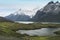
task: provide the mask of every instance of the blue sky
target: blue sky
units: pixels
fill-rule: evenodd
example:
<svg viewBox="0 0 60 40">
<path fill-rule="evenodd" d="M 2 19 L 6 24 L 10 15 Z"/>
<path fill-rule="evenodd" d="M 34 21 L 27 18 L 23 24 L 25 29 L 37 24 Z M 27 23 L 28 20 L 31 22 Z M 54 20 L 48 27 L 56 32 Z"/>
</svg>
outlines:
<svg viewBox="0 0 60 40">
<path fill-rule="evenodd" d="M 22 9 L 29 9 L 29 10 L 33 9 L 37 7 L 41 8 L 45 6 L 49 1 L 52 1 L 50 0 L 0 0 L 0 16 L 5 16 L 16 11 L 21 8 Z M 52 0 L 55 1 L 60 1 L 58 0 Z"/>
</svg>

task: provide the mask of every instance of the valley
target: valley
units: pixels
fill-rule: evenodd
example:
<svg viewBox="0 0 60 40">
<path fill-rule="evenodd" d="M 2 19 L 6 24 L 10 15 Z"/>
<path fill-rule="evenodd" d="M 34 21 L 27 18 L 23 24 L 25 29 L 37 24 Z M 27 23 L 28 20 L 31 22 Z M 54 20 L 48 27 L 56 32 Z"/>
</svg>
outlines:
<svg viewBox="0 0 60 40">
<path fill-rule="evenodd" d="M 53 28 L 53 27 L 56 28 L 56 27 L 58 28 L 59 27 L 60 27 L 60 25 L 59 24 L 52 25 L 52 24 L 39 24 L 39 23 L 33 23 L 33 24 L 22 24 L 22 23 L 13 23 L 13 22 L 0 22 L 0 34 L 2 36 L 2 38 L 4 38 L 4 39 L 2 39 L 3 40 L 5 39 L 5 40 L 17 40 L 18 39 L 18 40 L 35 40 L 38 39 L 38 40 L 50 40 L 51 39 L 51 40 L 55 40 L 55 39 L 57 40 L 58 39 L 59 40 L 59 38 L 60 36 L 59 35 L 60 35 L 60 31 L 55 32 L 58 36 L 37 36 L 36 34 L 35 36 L 30 36 L 26 34 L 20 34 L 20 33 L 16 33 L 17 30 L 35 30 L 35 29 L 39 29 L 40 28 L 41 29 L 41 28 L 51 28 L 52 27 Z M 16 39 L 14 39 L 16 37 Z M 56 26 L 56 27 L 53 26 Z M 51 26 L 49 27 L 49 26 Z M 57 27 L 57 26 L 59 26 Z M 58 38 L 56 39 L 56 38 Z M 34 25 L 34 26 L 33 26 Z M 1 37 L 0 38 L 1 38 Z"/>
<path fill-rule="evenodd" d="M 27 7 L 27 6 L 24 6 L 27 5 L 27 3 L 25 5 L 21 5 L 19 4 L 19 5 L 18 4 L 16 5 L 16 4 L 15 4 L 15 6 L 13 5 L 11 6 L 11 5 L 10 6 L 8 5 L 8 7 L 6 5 L 4 6 L 3 11 L 0 11 L 1 14 L 0 15 L 2 15 L 2 16 L 0 16 L 0 40 L 60 40 L 60 2 L 59 1 L 56 1 L 56 2 L 55 1 L 51 1 L 49 2 L 45 5 L 44 3 L 45 3 L 45 1 L 44 2 L 42 0 L 41 3 L 43 3 L 43 4 L 41 5 L 39 1 L 39 4 L 42 8 L 37 7 L 37 8 L 34 7 L 34 8 L 31 8 L 31 11 L 30 8 Z M 17 5 L 19 6 L 22 6 L 22 8 L 19 7 L 21 9 L 17 10 L 19 8 L 17 7 Z M 36 6 L 38 5 L 38 2 L 36 2 L 35 1 L 33 2 L 31 1 L 32 3 L 37 3 Z M 31 4 L 31 6 L 29 5 L 29 3 L 28 4 L 29 7 L 33 7 L 35 4 L 32 6 L 32 4 Z M 30 1 L 25 1 L 23 2 L 23 1 L 21 3 L 23 3 L 24 4 L 24 2 L 30 2 Z M 6 15 L 6 16 L 2 17 L 4 12 L 4 15 Z M 12 12 L 12 10 L 11 9 L 16 10 Z M 9 14 L 9 11 L 13 13 L 11 13 Z M 43 8 L 42 5 L 45 5 Z M 13 2 L 13 4 L 17 2 Z M 14 7 L 10 9 L 10 7 Z M 18 2 L 17 3 L 20 3 L 20 1 Z M 6 2 L 6 4 L 9 4 Z M 18 8 L 15 8 L 15 6 Z M 7 9 L 10 9 L 10 10 L 7 10 Z M 10 4 L 12 4 L 9 2 Z M 27 8 L 25 9 L 25 7 Z M 2 10 L 2 9 L 0 9 L 0 10 Z M 9 14 L 8 16 L 7 14 Z M 6 10 L 4 11 L 4 10 Z M 1 8 L 1 7 L 0 7 Z M 6 7 L 6 8 L 5 7 Z M 9 8 L 8 8 L 9 7 Z M 7 9 L 6 8 L 7 8 Z M 27 9 L 28 8 L 28 9 Z"/>
</svg>

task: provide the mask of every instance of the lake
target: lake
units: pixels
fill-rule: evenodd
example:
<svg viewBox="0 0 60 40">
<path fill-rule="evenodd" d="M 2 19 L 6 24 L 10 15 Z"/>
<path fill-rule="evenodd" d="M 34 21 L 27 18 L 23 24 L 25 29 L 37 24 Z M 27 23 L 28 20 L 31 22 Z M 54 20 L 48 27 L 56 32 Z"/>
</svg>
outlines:
<svg viewBox="0 0 60 40">
<path fill-rule="evenodd" d="M 54 32 L 60 30 L 60 28 L 40 28 L 42 29 L 30 30 L 20 30 L 16 31 L 17 33 L 30 35 L 31 36 L 36 36 L 34 35 L 39 36 L 55 36 L 57 34 L 54 34 Z M 37 22 L 25 21 L 17 21 L 15 22 L 26 24 L 32 23 L 36 23 Z M 60 23 L 56 22 L 41 22 L 39 23 L 46 24 L 60 24 Z"/>
<path fill-rule="evenodd" d="M 34 35 L 39 36 L 55 36 L 57 34 L 54 34 L 54 32 L 60 30 L 60 28 L 40 28 L 42 29 L 30 30 L 20 30 L 16 31 L 17 33 L 30 35 L 31 36 L 36 36 Z"/>
<path fill-rule="evenodd" d="M 16 22 L 26 24 L 33 23 L 35 22 L 29 21 L 14 21 Z"/>
<path fill-rule="evenodd" d="M 60 24 L 59 22 L 38 22 L 26 21 L 14 21 L 16 22 L 25 24 L 36 23 L 47 24 Z"/>
</svg>

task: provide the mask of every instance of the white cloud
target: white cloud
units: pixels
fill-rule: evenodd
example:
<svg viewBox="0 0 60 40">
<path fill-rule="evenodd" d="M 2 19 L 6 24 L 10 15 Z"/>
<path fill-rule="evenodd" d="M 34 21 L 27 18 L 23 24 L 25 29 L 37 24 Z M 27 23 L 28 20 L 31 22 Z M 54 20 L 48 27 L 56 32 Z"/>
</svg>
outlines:
<svg viewBox="0 0 60 40">
<path fill-rule="evenodd" d="M 26 10 L 31 10 L 37 7 L 41 8 L 46 4 L 42 5 L 44 4 L 36 4 L 32 3 L 34 4 L 13 4 L 7 5 L 9 4 L 6 5 L 2 4 L 4 5 L 0 5 L 0 16 L 5 16 L 11 14 L 9 13 L 13 13 L 21 8 L 21 9 Z"/>
</svg>

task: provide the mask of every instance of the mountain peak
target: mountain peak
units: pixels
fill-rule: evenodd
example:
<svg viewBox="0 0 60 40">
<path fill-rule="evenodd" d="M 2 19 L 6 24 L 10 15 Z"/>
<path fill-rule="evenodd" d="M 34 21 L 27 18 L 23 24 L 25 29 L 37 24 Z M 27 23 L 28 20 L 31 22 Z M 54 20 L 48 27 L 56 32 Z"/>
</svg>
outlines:
<svg viewBox="0 0 60 40">
<path fill-rule="evenodd" d="M 55 3 L 56 5 L 60 5 L 59 1 L 55 1 L 57 2 Z"/>
<path fill-rule="evenodd" d="M 59 1 L 56 1 L 56 3 L 59 3 Z"/>
<path fill-rule="evenodd" d="M 55 1 L 51 1 L 47 4 L 49 5 L 50 4 L 60 4 L 59 1 L 53 2 Z"/>
<path fill-rule="evenodd" d="M 47 4 L 51 4 L 55 2 L 51 1 Z"/>
</svg>

